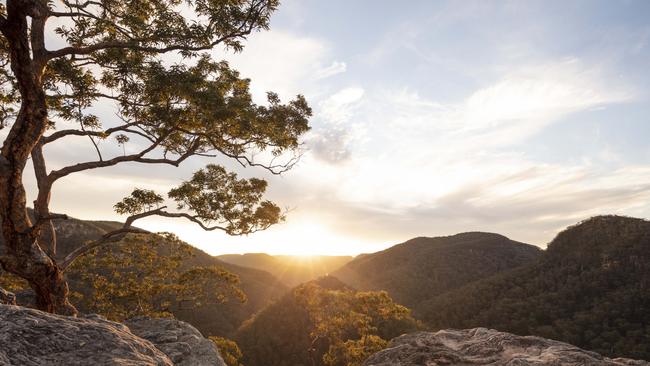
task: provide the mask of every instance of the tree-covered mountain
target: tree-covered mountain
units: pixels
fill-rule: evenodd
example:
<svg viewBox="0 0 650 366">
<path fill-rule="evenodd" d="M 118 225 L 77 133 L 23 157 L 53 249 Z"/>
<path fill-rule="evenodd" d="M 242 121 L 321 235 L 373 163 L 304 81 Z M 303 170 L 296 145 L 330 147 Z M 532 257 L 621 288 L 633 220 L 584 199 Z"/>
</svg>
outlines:
<svg viewBox="0 0 650 366">
<path fill-rule="evenodd" d="M 650 359 L 650 222 L 640 219 L 615 216 L 598 216 L 569 228 L 557 235 L 540 258 L 530 265 L 474 283 L 435 298 L 422 306 L 421 318 L 434 329 L 482 326 L 524 335 L 532 334 L 563 341 L 610 356 Z"/>
<path fill-rule="evenodd" d="M 221 304 L 216 303 L 200 307 L 186 306 L 176 306 L 171 310 L 178 319 L 191 323 L 206 335 L 229 336 L 247 319 L 257 312 L 283 295 L 289 289 L 276 278 L 268 272 L 224 262 L 188 244 L 183 244 L 192 253 L 188 258 L 184 259 L 183 268 L 217 266 L 238 276 L 241 290 L 245 293 L 247 300 L 244 304 L 238 301 L 231 301 Z M 55 221 L 58 248 L 57 256 L 62 258 L 88 240 L 96 240 L 106 233 L 121 227 L 122 223 L 110 221 L 91 221 L 70 218 Z M 70 285 L 72 291 L 78 290 L 86 284 L 71 278 Z M 165 240 L 161 240 L 160 250 L 165 251 L 166 247 Z M 2 245 L 0 237 L 0 250 Z"/>
<path fill-rule="evenodd" d="M 497 234 L 477 232 L 470 232 L 451 236 L 430 238 L 418 237 L 379 252 L 358 257 L 331 274 L 350 286 L 362 290 L 386 290 L 396 301 L 410 307 L 417 318 L 422 309 L 422 303 L 446 292 L 483 278 L 518 267 L 535 259 L 541 254 L 541 250 L 534 246 L 517 242 Z"/>
<path fill-rule="evenodd" d="M 272 274 L 286 285 L 292 287 L 328 274 L 336 270 L 353 259 L 353 256 L 302 256 L 280 255 L 271 255 L 264 253 L 248 253 L 244 254 L 233 254 L 221 255 L 216 257 L 223 261 L 234 264 L 266 271 Z"/>
</svg>

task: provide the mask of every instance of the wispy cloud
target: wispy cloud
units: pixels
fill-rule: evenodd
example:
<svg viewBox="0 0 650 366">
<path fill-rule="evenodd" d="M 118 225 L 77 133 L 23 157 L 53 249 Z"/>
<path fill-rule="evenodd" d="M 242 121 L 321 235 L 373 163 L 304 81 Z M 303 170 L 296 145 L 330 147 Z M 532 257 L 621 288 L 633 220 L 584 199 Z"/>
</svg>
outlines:
<svg viewBox="0 0 650 366">
<path fill-rule="evenodd" d="M 334 61 L 328 66 L 320 69 L 316 71 L 314 78 L 318 80 L 327 78 L 337 74 L 344 73 L 347 69 L 346 63 L 338 61 Z"/>
</svg>

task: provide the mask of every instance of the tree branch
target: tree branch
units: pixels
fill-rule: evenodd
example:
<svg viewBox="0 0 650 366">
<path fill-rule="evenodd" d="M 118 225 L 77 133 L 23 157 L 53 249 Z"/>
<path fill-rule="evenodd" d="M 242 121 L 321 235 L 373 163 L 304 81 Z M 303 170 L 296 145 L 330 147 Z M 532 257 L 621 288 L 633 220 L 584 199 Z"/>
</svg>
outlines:
<svg viewBox="0 0 650 366">
<path fill-rule="evenodd" d="M 107 129 L 103 131 L 88 131 L 73 129 L 60 130 L 55 132 L 48 136 L 43 136 L 41 140 L 44 144 L 50 143 L 64 137 L 73 135 L 76 136 L 86 136 L 105 137 L 120 131 L 134 133 L 138 134 L 143 135 L 142 133 L 128 129 L 139 124 L 136 122 L 132 122 L 126 124 Z M 151 137 L 146 137 L 150 140 L 151 140 Z"/>
<path fill-rule="evenodd" d="M 244 155 L 229 152 L 218 146 L 223 145 L 215 140 L 213 136 L 207 133 L 195 132 L 179 128 L 177 129 L 180 131 L 191 135 L 203 137 L 209 142 L 212 148 L 211 150 L 217 151 L 223 155 L 231 158 L 238 162 L 243 167 L 249 166 L 252 167 L 260 167 L 275 175 L 280 175 L 292 169 L 299 161 L 302 156 L 302 154 L 292 157 L 288 162 L 281 164 L 274 164 L 275 156 L 269 164 L 259 163 L 255 162 L 253 158 L 250 158 Z M 256 141 L 254 140 L 249 140 L 241 143 L 236 145 L 239 147 L 243 147 Z M 210 156 L 206 154 L 201 155 Z"/>
<path fill-rule="evenodd" d="M 133 162 L 157 164 L 167 164 L 177 166 L 183 161 L 193 154 L 198 147 L 196 143 L 177 159 L 157 158 L 145 158 L 144 156 L 156 148 L 171 134 L 171 130 L 163 134 L 153 143 L 147 148 L 136 154 L 120 156 L 107 160 L 80 163 L 53 171 L 48 176 L 51 183 L 72 173 L 98 168 L 113 166 L 123 162 Z"/>
<path fill-rule="evenodd" d="M 215 40 L 205 45 L 199 46 L 195 46 L 176 44 L 163 47 L 144 46 L 140 44 L 149 41 L 144 39 L 135 39 L 129 42 L 119 41 L 107 41 L 83 47 L 78 47 L 72 46 L 66 47 L 53 51 L 48 51 L 47 58 L 49 60 L 59 57 L 70 55 L 86 55 L 98 51 L 106 49 L 127 49 L 136 51 L 156 53 L 165 53 L 175 51 L 200 51 L 209 50 L 213 48 L 217 45 L 228 39 L 245 37 L 252 32 L 254 25 L 252 24 L 245 31 L 229 34 Z"/>
<path fill-rule="evenodd" d="M 221 230 L 227 233 L 227 229 L 221 226 L 206 226 L 203 222 L 199 220 L 198 216 L 193 216 L 189 214 L 185 213 L 172 213 L 164 211 L 159 211 L 156 215 L 165 217 L 174 218 L 184 218 L 197 224 L 204 230 L 207 231 Z"/>
<path fill-rule="evenodd" d="M 103 235 L 100 239 L 87 243 L 77 248 L 68 254 L 61 263 L 60 267 L 62 271 L 65 271 L 77 258 L 93 249 L 103 245 L 116 242 L 120 240 L 130 233 L 141 233 L 144 231 L 137 228 L 133 228 L 132 225 L 135 221 L 146 217 L 155 215 L 162 211 L 165 207 L 165 206 L 159 208 L 138 214 L 133 215 L 127 218 L 121 229 L 112 231 Z"/>
</svg>

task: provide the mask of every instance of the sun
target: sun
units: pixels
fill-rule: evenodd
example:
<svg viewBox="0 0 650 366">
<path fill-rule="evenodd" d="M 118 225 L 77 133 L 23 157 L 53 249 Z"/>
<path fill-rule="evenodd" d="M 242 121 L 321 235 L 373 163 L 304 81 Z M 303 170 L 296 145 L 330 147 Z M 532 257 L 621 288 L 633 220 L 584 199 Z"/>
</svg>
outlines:
<svg viewBox="0 0 650 366">
<path fill-rule="evenodd" d="M 295 256 L 296 260 L 307 261 L 312 260 L 314 256 L 327 255 L 347 255 L 351 254 L 350 248 L 354 248 L 355 240 L 338 233 L 325 223 L 313 220 L 303 219 L 299 219 L 288 223 L 279 230 L 274 238 L 276 243 L 276 254 L 282 254 Z"/>
</svg>

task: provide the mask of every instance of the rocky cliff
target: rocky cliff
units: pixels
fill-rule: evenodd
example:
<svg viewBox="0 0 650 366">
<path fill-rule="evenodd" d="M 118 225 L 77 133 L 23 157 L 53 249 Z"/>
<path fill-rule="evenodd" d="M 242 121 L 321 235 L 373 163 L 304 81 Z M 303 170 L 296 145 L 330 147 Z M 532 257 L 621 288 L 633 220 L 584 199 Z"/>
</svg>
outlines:
<svg viewBox="0 0 650 366">
<path fill-rule="evenodd" d="M 630 365 L 649 366 L 650 362 L 620 358 L 612 359 L 604 357 L 599 354 L 581 349 L 570 344 L 532 336 L 519 336 L 484 328 L 461 330 L 443 330 L 436 332 L 421 332 L 404 335 L 391 340 L 388 348 L 373 355 L 365 362 L 363 366 L 406 366 L 471 365 L 514 366 L 537 365 L 613 366 Z"/>
<path fill-rule="evenodd" d="M 125 325 L 109 321 L 97 315 L 76 318 L 56 315 L 18 306 L 0 305 L 0 365 L 7 366 L 76 365 L 115 365 L 170 366 L 174 365 L 213 366 L 225 366 L 213 344 L 202 337 L 198 331 L 188 324 L 171 319 L 136 319 L 130 323 L 134 331 Z"/>
</svg>

